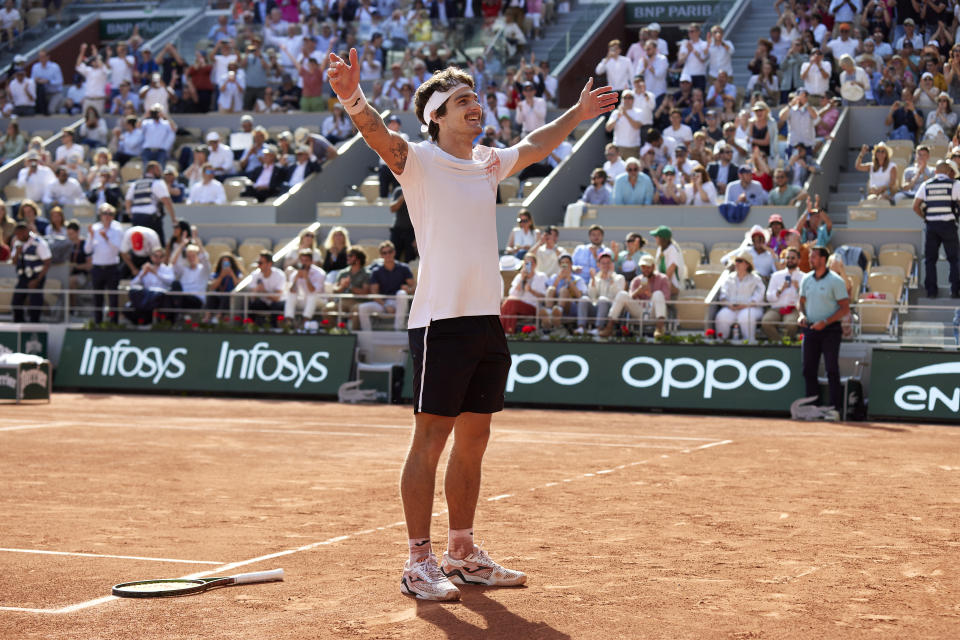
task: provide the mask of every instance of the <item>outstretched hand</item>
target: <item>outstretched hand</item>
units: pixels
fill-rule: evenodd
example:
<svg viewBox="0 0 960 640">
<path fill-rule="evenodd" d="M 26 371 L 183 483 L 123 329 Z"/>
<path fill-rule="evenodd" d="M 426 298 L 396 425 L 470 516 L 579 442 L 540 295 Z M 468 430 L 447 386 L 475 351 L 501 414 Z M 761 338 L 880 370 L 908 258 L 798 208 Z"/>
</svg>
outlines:
<svg viewBox="0 0 960 640">
<path fill-rule="evenodd" d="M 593 83 L 593 78 L 590 78 L 585 85 L 580 95 L 578 106 L 581 116 L 581 120 L 590 119 L 613 110 L 616 106 L 619 97 L 618 93 L 613 91 L 611 86 L 608 85 L 592 89 Z"/>
<path fill-rule="evenodd" d="M 360 71 L 356 49 L 351 47 L 348 57 L 349 64 L 334 53 L 330 53 L 329 58 L 328 77 L 332 90 L 342 99 L 347 99 L 353 94 L 359 85 Z"/>
</svg>

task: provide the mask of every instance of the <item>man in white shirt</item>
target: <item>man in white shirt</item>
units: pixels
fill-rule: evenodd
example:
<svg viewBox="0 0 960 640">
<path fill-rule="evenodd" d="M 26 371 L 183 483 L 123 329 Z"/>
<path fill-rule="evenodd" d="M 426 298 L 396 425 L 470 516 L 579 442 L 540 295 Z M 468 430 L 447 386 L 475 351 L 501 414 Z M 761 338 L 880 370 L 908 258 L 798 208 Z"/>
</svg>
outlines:
<svg viewBox="0 0 960 640">
<path fill-rule="evenodd" d="M 121 84 L 125 81 L 132 84 L 134 79 L 134 72 L 136 68 L 136 61 L 133 55 L 129 55 L 127 44 L 122 42 L 117 44 L 115 55 L 108 57 L 107 63 L 111 88 L 111 97 L 115 97 Z"/>
<path fill-rule="evenodd" d="M 286 281 L 282 271 L 273 268 L 272 254 L 265 250 L 260 253 L 257 262 L 258 268 L 251 273 L 250 278 L 245 290 L 259 294 L 249 302 L 249 309 L 260 324 L 265 316 L 274 327 L 277 322 L 277 316 L 283 312 L 284 308 L 283 295 Z"/>
<path fill-rule="evenodd" d="M 210 150 L 208 161 L 214 169 L 216 177 L 226 177 L 235 173 L 235 164 L 233 152 L 229 146 L 221 142 L 219 134 L 215 131 L 211 131 L 206 135 L 206 140 Z"/>
<path fill-rule="evenodd" d="M 678 60 L 682 65 L 681 75 L 690 75 L 693 88 L 698 88 L 702 91 L 706 91 L 706 80 L 707 62 L 709 61 L 708 44 L 700 38 L 700 26 L 692 23 L 688 28 L 688 39 L 682 40 L 678 46 Z"/>
<path fill-rule="evenodd" d="M 192 243 L 201 241 L 198 234 L 194 233 L 190 244 L 179 244 L 170 258 L 170 264 L 174 266 L 174 271 L 182 289 L 182 294 L 178 296 L 177 306 L 183 310 L 196 309 L 202 309 L 206 301 L 207 286 L 210 279 L 211 268 L 208 255 L 201 245 Z M 179 259 L 181 250 L 186 257 L 185 261 Z"/>
<path fill-rule="evenodd" d="M 544 99 L 536 96 L 536 89 L 532 82 L 525 82 L 522 86 L 523 99 L 517 103 L 516 112 L 516 119 L 521 131 L 521 135 L 527 135 L 531 132 L 544 125 L 546 120 L 547 107 Z"/>
<path fill-rule="evenodd" d="M 22 17 L 13 0 L 5 0 L 3 8 L 0 11 L 0 28 L 5 32 L 7 46 L 12 48 L 13 43 L 23 26 L 23 22 Z"/>
<path fill-rule="evenodd" d="M 832 0 L 827 13 L 833 16 L 836 23 L 852 23 L 862 10 L 862 4 L 861 0 Z"/>
<path fill-rule="evenodd" d="M 284 296 L 284 316 L 288 321 L 294 322 L 297 308 L 301 308 L 304 322 L 312 320 L 321 294 L 324 290 L 325 272 L 318 266 L 313 264 L 313 249 L 305 248 L 298 251 L 298 262 L 287 269 L 286 276 L 287 287 Z"/>
<path fill-rule="evenodd" d="M 57 168 L 55 180 L 47 184 L 42 201 L 45 206 L 48 210 L 54 205 L 59 205 L 65 208 L 71 207 L 76 204 L 80 204 L 86 201 L 85 194 L 82 187 L 76 178 L 70 177 L 66 167 L 62 166 Z"/>
<path fill-rule="evenodd" d="M 602 167 L 607 177 L 607 182 L 611 187 L 618 176 L 626 172 L 625 161 L 616 145 L 612 143 L 608 143 L 605 148 L 605 160 Z"/>
<path fill-rule="evenodd" d="M 89 227 L 84 247 L 85 252 L 92 257 L 91 285 L 94 290 L 94 319 L 97 324 L 103 321 L 103 307 L 104 297 L 103 290 L 116 291 L 119 281 L 119 257 L 122 245 L 124 231 L 121 225 L 115 221 L 116 209 L 111 205 L 104 203 L 98 209 L 99 221 Z M 111 317 L 115 316 L 115 311 L 118 305 L 118 295 L 112 292 L 109 296 L 109 312 Z"/>
<path fill-rule="evenodd" d="M 143 226 L 129 226 L 123 234 L 120 257 L 127 269 L 126 277 L 139 273 L 141 266 L 148 261 L 155 250 L 164 248 L 159 237 L 154 230 Z"/>
<path fill-rule="evenodd" d="M 735 51 L 735 47 L 731 41 L 724 39 L 724 33 L 723 29 L 720 25 L 716 25 L 711 28 L 708 49 L 708 75 L 711 80 L 715 79 L 719 76 L 719 72 L 724 71 L 729 77 L 733 77 L 732 56 Z"/>
<path fill-rule="evenodd" d="M 215 174 L 211 163 L 205 163 L 202 168 L 202 180 L 191 187 L 186 202 L 190 204 L 226 204 L 227 200 L 223 184 L 214 179 Z"/>
<path fill-rule="evenodd" d="M 827 42 L 824 48 L 832 53 L 834 61 L 838 61 L 843 55 L 849 55 L 851 58 L 855 56 L 860 44 L 859 40 L 852 38 L 851 33 L 852 28 L 850 24 L 841 24 L 838 29 L 839 37 L 833 39 Z"/>
<path fill-rule="evenodd" d="M 798 270 L 799 260 L 799 253 L 796 248 L 790 247 L 783 250 L 784 269 L 774 272 L 770 277 L 766 293 L 766 300 L 771 305 L 762 316 L 761 329 L 770 341 L 779 342 L 782 334 L 792 339 L 796 336 L 798 330 L 799 308 L 799 292 L 800 282 L 804 274 Z"/>
<path fill-rule="evenodd" d="M 50 168 L 39 163 L 39 154 L 35 151 L 30 151 L 27 156 L 25 165 L 18 173 L 16 184 L 25 190 L 25 198 L 37 202 L 41 202 L 46 192 L 47 185 L 57 180 L 56 176 Z"/>
<path fill-rule="evenodd" d="M 613 110 L 617 97 L 607 86 L 592 90 L 592 79 L 585 85 L 578 102 L 555 121 L 536 130 L 508 150 L 473 145 L 482 130 L 482 110 L 469 75 L 454 68 L 441 71 L 418 88 L 416 116 L 428 127 L 429 140 L 413 144 L 387 129 L 377 111 L 367 103 L 359 84 L 360 70 L 356 50 L 349 50 L 349 64 L 333 55 L 328 73 L 330 84 L 370 147 L 386 161 L 402 187 L 420 250 L 419 280 L 408 323 L 413 364 L 415 427 L 401 482 L 410 553 L 402 575 L 402 593 L 430 600 L 456 600 L 461 595 L 450 579 L 466 584 L 517 585 L 526 582 L 525 574 L 499 566 L 473 541 L 473 519 L 480 482 L 482 454 L 487 445 L 492 413 L 501 410 L 511 356 L 498 317 L 503 287 L 496 265 L 499 251 L 495 225 L 495 202 L 499 181 L 545 158 L 583 121 Z M 456 440 L 448 465 L 446 494 L 449 513 L 448 549 L 439 565 L 432 551 L 430 536 L 436 468 L 448 435 L 455 430 Z"/>
<path fill-rule="evenodd" d="M 616 92 L 630 89 L 632 82 L 634 66 L 626 56 L 621 55 L 621 43 L 617 38 L 608 42 L 608 55 L 598 63 L 595 70 L 596 74 L 606 74 L 607 82 Z"/>
<path fill-rule="evenodd" d="M 100 58 L 95 46 L 91 47 L 92 52 L 88 65 L 84 60 L 87 50 L 87 44 L 83 43 L 77 58 L 75 66 L 76 71 L 84 77 L 84 97 L 81 113 L 86 113 L 88 107 L 93 106 L 102 117 L 105 113 L 107 96 L 106 91 L 109 79 L 107 70 Z"/>
<path fill-rule="evenodd" d="M 810 97 L 815 99 L 815 106 L 818 105 L 825 95 L 828 88 L 832 68 L 831 63 L 824 60 L 822 52 L 818 50 L 814 50 L 811 54 L 809 60 L 801 65 L 801 78 L 804 84 L 804 88 Z"/>
<path fill-rule="evenodd" d="M 908 18 L 903 22 L 904 35 L 896 39 L 894 43 L 894 50 L 899 51 L 903 49 L 905 42 L 911 42 L 915 50 L 921 50 L 924 45 L 923 35 L 917 32 L 915 22 L 912 18 Z"/>
<path fill-rule="evenodd" d="M 642 140 L 645 129 L 653 124 L 653 115 L 656 109 L 656 96 L 651 92 L 646 89 L 646 83 L 643 75 L 639 75 L 634 78 L 633 86 L 634 100 L 634 108 L 638 110 L 640 114 L 640 132 Z"/>
<path fill-rule="evenodd" d="M 8 86 L 9 96 L 14 106 L 14 113 L 19 116 L 31 116 L 35 114 L 36 110 L 36 82 L 31 78 L 26 76 L 26 71 L 23 66 L 19 65 L 15 67 L 14 77 L 10 79 Z"/>
<path fill-rule="evenodd" d="M 682 113 L 679 109 L 675 108 L 670 111 L 670 125 L 662 131 L 664 139 L 671 139 L 675 142 L 671 145 L 671 149 L 680 143 L 689 144 L 693 141 L 693 133 L 690 127 L 682 122 Z"/>
<path fill-rule="evenodd" d="M 640 131 L 642 114 L 635 106 L 635 94 L 628 89 L 621 94 L 621 100 L 618 108 L 611 113 L 605 126 L 607 132 L 613 132 L 613 142 L 625 157 L 636 157 L 640 146 Z"/>
<path fill-rule="evenodd" d="M 667 92 L 667 76 L 669 68 L 669 62 L 665 55 L 658 52 L 656 42 L 648 40 L 644 47 L 645 56 L 640 59 L 635 68 L 635 75 L 643 75 L 647 89 L 655 96 L 658 106 Z"/>
</svg>

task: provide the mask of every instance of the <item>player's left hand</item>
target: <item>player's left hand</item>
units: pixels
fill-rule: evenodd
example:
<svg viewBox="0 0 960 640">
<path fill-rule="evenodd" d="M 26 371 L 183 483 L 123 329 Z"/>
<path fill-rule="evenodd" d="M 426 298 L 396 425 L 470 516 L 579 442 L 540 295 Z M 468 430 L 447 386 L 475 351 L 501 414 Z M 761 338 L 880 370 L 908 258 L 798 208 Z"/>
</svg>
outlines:
<svg viewBox="0 0 960 640">
<path fill-rule="evenodd" d="M 585 85 L 580 95 L 578 106 L 581 116 L 581 120 L 589 119 L 611 111 L 615 108 L 619 97 L 618 93 L 613 91 L 611 86 L 608 85 L 592 89 L 593 83 L 593 78 L 590 78 Z"/>
</svg>

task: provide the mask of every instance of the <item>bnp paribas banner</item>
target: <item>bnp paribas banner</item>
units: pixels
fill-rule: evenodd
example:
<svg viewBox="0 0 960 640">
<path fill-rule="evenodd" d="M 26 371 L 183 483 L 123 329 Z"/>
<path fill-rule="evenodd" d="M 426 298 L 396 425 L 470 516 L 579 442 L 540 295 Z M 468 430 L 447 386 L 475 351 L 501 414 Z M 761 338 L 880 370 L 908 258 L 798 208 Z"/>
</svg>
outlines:
<svg viewBox="0 0 960 640">
<path fill-rule="evenodd" d="M 960 422 L 960 353 L 917 350 L 888 350 L 874 349 L 872 354 L 869 405 L 869 416 L 900 417 L 917 420 L 933 419 Z"/>
<path fill-rule="evenodd" d="M 740 413 L 761 412 L 788 413 L 790 403 L 804 395 L 799 348 L 697 345 L 555 343 L 511 341 L 509 345 L 512 357 L 505 397 L 507 402 L 530 404 L 712 410 L 728 410 Z M 405 392 L 407 397 L 413 395 L 409 372 Z"/>
<path fill-rule="evenodd" d="M 335 396 L 340 385 L 349 380 L 356 340 L 354 335 L 340 336 L 166 332 L 67 331 L 54 383 L 59 388 L 118 390 L 178 390 L 256 394 L 299 394 Z"/>
</svg>

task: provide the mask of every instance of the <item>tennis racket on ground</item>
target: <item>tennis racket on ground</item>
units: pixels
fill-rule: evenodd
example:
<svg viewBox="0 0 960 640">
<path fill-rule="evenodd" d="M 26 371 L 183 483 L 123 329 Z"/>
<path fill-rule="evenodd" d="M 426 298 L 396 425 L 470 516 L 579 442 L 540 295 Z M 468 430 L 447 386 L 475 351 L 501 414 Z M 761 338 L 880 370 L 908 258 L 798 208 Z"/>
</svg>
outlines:
<svg viewBox="0 0 960 640">
<path fill-rule="evenodd" d="M 284 569 L 277 569 L 267 571 L 247 573 L 226 577 L 216 577 L 193 579 L 164 579 L 137 581 L 118 584 L 112 587 L 112 595 L 120 597 L 143 598 L 169 597 L 196 594 L 215 588 L 233 585 L 278 581 L 282 581 L 284 577 Z"/>
</svg>

